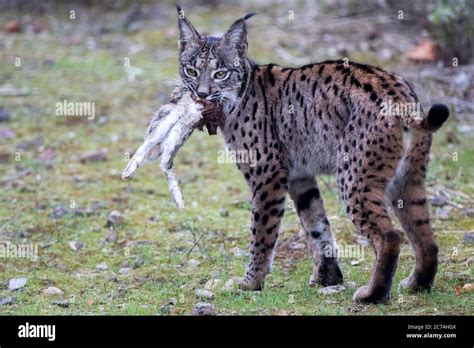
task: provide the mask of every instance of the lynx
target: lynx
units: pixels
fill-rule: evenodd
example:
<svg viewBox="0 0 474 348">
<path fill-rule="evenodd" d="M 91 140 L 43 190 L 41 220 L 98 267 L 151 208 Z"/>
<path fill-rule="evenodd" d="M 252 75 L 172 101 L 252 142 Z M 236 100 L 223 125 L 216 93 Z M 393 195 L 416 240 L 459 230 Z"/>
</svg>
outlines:
<svg viewBox="0 0 474 348">
<path fill-rule="evenodd" d="M 444 104 L 434 104 L 426 117 L 411 86 L 401 77 L 378 68 L 346 60 L 328 61 L 292 68 L 272 64 L 260 65 L 247 57 L 248 44 L 246 22 L 253 14 L 236 20 L 222 37 L 200 35 L 178 6 L 180 76 L 183 86 L 200 98 L 220 101 L 225 111 L 225 120 L 220 129 L 229 150 L 256 152 L 257 165 L 237 163 L 252 193 L 250 262 L 240 284 L 241 289 L 260 290 L 271 267 L 280 226 L 285 209 L 285 198 L 288 192 L 294 202 L 313 258 L 313 270 L 309 283 L 327 286 L 340 283 L 344 280 L 336 256 L 323 252 L 337 247 L 315 177 L 319 174 L 335 173 L 347 214 L 358 231 L 368 238 L 376 256 L 369 283 L 355 291 L 354 300 L 361 303 L 383 303 L 389 300 L 392 281 L 397 266 L 401 237 L 394 227 L 389 215 L 390 207 L 394 210 L 415 252 L 415 266 L 409 277 L 402 281 L 402 285 L 414 291 L 430 290 L 436 273 L 438 248 L 433 235 L 424 185 L 432 135 L 448 118 L 449 110 Z"/>
</svg>

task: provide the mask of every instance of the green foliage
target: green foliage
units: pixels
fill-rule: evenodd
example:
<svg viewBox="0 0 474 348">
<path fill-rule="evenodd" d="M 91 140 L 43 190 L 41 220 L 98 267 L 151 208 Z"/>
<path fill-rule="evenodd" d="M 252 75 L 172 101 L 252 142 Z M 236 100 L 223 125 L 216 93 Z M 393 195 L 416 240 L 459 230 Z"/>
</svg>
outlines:
<svg viewBox="0 0 474 348">
<path fill-rule="evenodd" d="M 429 24 L 428 29 L 440 47 L 441 45 L 443 55 L 447 58 L 457 57 L 460 64 L 466 64 L 474 62 L 473 51 L 474 53 L 474 2 L 467 0 L 459 0 L 455 1 L 443 0 L 439 0 L 427 8 Z"/>
</svg>

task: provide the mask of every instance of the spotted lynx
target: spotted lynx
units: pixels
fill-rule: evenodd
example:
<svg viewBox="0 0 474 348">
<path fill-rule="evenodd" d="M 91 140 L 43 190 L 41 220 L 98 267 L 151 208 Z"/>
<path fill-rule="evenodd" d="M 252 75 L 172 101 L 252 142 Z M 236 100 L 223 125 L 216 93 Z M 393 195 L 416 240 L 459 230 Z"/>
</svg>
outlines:
<svg viewBox="0 0 474 348">
<path fill-rule="evenodd" d="M 338 250 L 315 178 L 317 174 L 336 173 L 338 187 L 348 215 L 358 231 L 368 238 L 376 256 L 369 283 L 355 291 L 354 300 L 363 303 L 382 303 L 388 301 L 400 250 L 400 237 L 391 222 L 388 209 L 393 208 L 414 249 L 416 260 L 414 270 L 401 284 L 414 291 L 429 290 L 435 277 L 438 251 L 431 227 L 424 185 L 432 135 L 448 118 L 450 110 L 443 104 L 434 104 L 426 117 L 421 108 L 412 108 L 406 112 L 393 112 L 402 108 L 390 108 L 386 105 L 419 105 L 417 97 L 409 83 L 399 76 L 375 67 L 342 60 L 310 64 L 297 68 L 285 68 L 275 64 L 259 65 L 247 57 L 247 36 L 246 21 L 252 14 L 237 20 L 222 37 L 201 36 L 178 7 L 180 39 L 180 74 L 183 86 L 202 98 L 220 101 L 224 106 L 225 120 L 220 129 L 228 148 L 235 151 L 252 151 L 256 153 L 257 165 L 237 163 L 252 193 L 250 261 L 239 287 L 250 290 L 261 289 L 271 266 L 280 225 L 285 209 L 285 198 L 288 192 L 294 202 L 313 258 L 313 271 L 309 283 L 327 286 L 341 283 L 343 279 L 336 253 L 328 255 L 327 250 Z"/>
</svg>

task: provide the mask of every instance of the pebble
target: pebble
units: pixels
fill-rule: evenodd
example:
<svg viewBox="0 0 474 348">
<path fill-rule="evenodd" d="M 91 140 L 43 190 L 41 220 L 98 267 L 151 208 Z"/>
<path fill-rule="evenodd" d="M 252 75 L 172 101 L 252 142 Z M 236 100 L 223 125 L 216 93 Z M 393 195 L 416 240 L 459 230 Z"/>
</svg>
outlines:
<svg viewBox="0 0 474 348">
<path fill-rule="evenodd" d="M 14 291 L 24 287 L 25 286 L 27 282 L 27 278 L 13 278 L 9 280 L 8 288 L 10 291 Z"/>
<path fill-rule="evenodd" d="M 201 302 L 201 303 L 196 304 L 192 312 L 192 315 L 199 316 L 206 316 L 213 315 L 214 313 L 214 309 L 213 305 L 209 303 L 205 303 Z"/>
<path fill-rule="evenodd" d="M 447 204 L 447 198 L 443 195 L 437 195 L 433 197 L 431 201 L 431 205 L 437 207 L 441 207 Z"/>
<path fill-rule="evenodd" d="M 332 286 L 329 286 L 318 290 L 318 293 L 322 295 L 329 295 L 345 291 L 347 289 L 345 286 L 341 285 L 336 285 Z"/>
<path fill-rule="evenodd" d="M 63 308 L 68 308 L 70 305 L 70 301 L 68 300 L 63 300 L 59 301 L 52 301 L 51 303 L 52 305 L 56 305 Z"/>
<path fill-rule="evenodd" d="M 108 267 L 106 263 L 105 262 L 101 262 L 103 263 L 100 263 L 96 265 L 96 269 L 100 271 L 104 271 L 108 269 Z"/>
<path fill-rule="evenodd" d="M 120 274 L 125 275 L 129 274 L 132 270 L 132 268 L 128 267 L 121 267 L 119 271 Z"/>
<path fill-rule="evenodd" d="M 51 286 L 44 289 L 43 289 L 42 293 L 45 295 L 62 295 L 65 293 L 62 290 L 56 287 Z"/>
<path fill-rule="evenodd" d="M 119 226 L 123 224 L 123 217 L 121 213 L 119 211 L 115 210 L 110 212 L 107 218 L 107 226 L 110 227 L 115 227 Z"/>
<path fill-rule="evenodd" d="M 84 247 L 84 243 L 83 243 L 79 241 L 74 240 L 69 242 L 69 245 L 72 250 L 76 252 L 80 250 Z"/>
<path fill-rule="evenodd" d="M 474 243 L 474 232 L 468 232 L 464 234 L 463 238 L 463 242 L 466 243 Z"/>
<path fill-rule="evenodd" d="M 59 204 L 52 207 L 53 210 L 50 216 L 53 219 L 58 219 L 62 217 L 68 213 L 68 212 L 64 205 L 63 204 Z"/>
<path fill-rule="evenodd" d="M 208 281 L 207 281 L 205 285 L 204 284 L 204 289 L 210 291 L 222 286 L 223 285 L 223 281 L 220 279 L 212 279 Z"/>
<path fill-rule="evenodd" d="M 197 289 L 195 293 L 198 298 L 208 299 L 212 299 L 214 298 L 214 294 L 211 291 L 203 289 Z"/>
<path fill-rule="evenodd" d="M 17 299 L 16 297 L 8 297 L 0 299 L 0 306 L 5 305 L 11 305 L 15 303 Z"/>
<path fill-rule="evenodd" d="M 106 241 L 110 243 L 115 243 L 117 240 L 117 232 L 115 230 L 111 229 L 107 232 Z"/>
</svg>

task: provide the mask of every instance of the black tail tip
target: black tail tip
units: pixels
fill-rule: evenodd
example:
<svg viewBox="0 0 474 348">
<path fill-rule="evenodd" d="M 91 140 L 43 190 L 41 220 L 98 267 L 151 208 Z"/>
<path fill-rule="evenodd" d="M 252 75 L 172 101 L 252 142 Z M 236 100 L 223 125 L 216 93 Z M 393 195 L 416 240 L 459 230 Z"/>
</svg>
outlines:
<svg viewBox="0 0 474 348">
<path fill-rule="evenodd" d="M 434 131 L 440 128 L 443 124 L 448 118 L 450 113 L 449 109 L 446 105 L 442 104 L 433 104 L 429 111 L 427 120 L 429 129 L 433 131 Z"/>
</svg>

